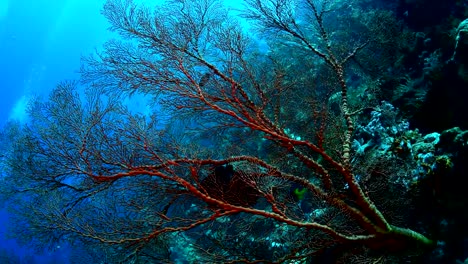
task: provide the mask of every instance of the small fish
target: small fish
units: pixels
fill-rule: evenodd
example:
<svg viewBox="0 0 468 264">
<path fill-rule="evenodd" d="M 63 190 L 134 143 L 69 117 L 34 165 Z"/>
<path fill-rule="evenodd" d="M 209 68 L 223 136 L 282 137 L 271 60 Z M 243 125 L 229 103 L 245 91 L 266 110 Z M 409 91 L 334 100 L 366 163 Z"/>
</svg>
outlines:
<svg viewBox="0 0 468 264">
<path fill-rule="evenodd" d="M 210 79 L 211 78 L 211 74 L 209 73 L 205 73 L 200 80 L 198 84 L 199 84 L 200 87 L 202 87 L 206 85 Z"/>
</svg>

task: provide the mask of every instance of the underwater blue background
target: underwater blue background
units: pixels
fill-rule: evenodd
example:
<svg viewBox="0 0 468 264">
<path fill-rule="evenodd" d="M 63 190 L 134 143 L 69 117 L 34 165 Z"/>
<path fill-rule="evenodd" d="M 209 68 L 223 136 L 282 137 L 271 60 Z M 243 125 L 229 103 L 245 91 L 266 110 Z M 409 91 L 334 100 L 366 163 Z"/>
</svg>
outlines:
<svg viewBox="0 0 468 264">
<path fill-rule="evenodd" d="M 100 0 L 95 1 L 91 0 L 81 1 L 77 0 L 55 1 L 40 0 L 36 1 L 28 0 L 1 0 L 0 11 L 0 70 L 3 77 L 0 86 L 0 98 L 2 98 L 2 106 L 0 110 L 0 119 L 2 123 L 9 118 L 23 119 L 22 113 L 28 97 L 34 94 L 43 95 L 53 88 L 56 83 L 65 79 L 77 79 L 80 60 L 80 56 L 90 54 L 95 48 L 99 48 L 105 40 L 109 38 L 107 21 L 100 14 L 100 10 L 104 1 Z"/>
</svg>

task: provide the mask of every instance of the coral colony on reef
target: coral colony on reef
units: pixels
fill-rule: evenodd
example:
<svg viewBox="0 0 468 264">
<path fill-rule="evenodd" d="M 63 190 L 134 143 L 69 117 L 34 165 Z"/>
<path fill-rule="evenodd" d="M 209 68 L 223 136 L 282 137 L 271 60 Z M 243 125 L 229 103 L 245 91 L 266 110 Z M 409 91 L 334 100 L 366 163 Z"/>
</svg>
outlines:
<svg viewBox="0 0 468 264">
<path fill-rule="evenodd" d="M 139 4 L 130 0 L 108 0 L 101 11 L 120 38 L 108 41 L 100 51 L 83 58 L 79 81 L 68 81 L 58 84 L 47 99 L 36 98 L 30 101 L 28 123 L 7 123 L 2 133 L 2 199 L 11 212 L 10 235 L 22 244 L 40 251 L 68 247 L 70 263 L 153 263 L 465 263 L 468 259 L 467 200 L 465 182 L 468 151 L 468 117 L 465 109 L 468 96 L 468 8 L 465 1 L 387 1 L 383 0 L 319 1 L 246 0 L 242 8 L 228 9 L 218 0 L 171 1 L 157 6 Z M 137 113 L 124 103 L 135 95 L 143 95 L 153 109 L 147 113 Z"/>
</svg>

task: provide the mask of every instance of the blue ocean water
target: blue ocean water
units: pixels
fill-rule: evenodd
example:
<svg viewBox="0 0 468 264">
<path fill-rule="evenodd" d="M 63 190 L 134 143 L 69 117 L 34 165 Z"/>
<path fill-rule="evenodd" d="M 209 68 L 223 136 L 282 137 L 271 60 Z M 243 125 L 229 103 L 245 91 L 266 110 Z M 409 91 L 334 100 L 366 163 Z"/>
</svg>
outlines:
<svg viewBox="0 0 468 264">
<path fill-rule="evenodd" d="M 63 1 L 54 1 L 2 0 L 0 16 L 0 68 L 3 77 L 0 89 L 0 94 L 3 103 L 0 112 L 0 120 L 3 122 L 9 118 L 23 119 L 21 114 L 28 96 L 33 94 L 42 95 L 53 88 L 58 81 L 65 79 L 78 78 L 76 72 L 79 67 L 80 56 L 89 54 L 101 45 L 108 37 L 107 22 L 99 13 L 104 1 L 79 1 L 75 0 Z"/>
</svg>

